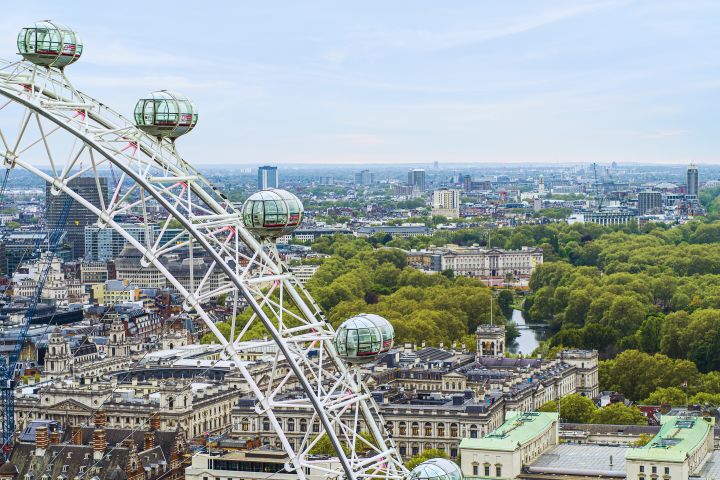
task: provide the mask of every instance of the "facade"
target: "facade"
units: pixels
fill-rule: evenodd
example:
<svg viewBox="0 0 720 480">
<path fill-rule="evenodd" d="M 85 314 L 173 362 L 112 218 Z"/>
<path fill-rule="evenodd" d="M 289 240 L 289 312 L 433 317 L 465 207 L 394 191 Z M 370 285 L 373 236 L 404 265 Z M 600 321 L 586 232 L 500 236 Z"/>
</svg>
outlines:
<svg viewBox="0 0 720 480">
<path fill-rule="evenodd" d="M 85 227 L 96 223 L 97 217 L 87 209 L 76 202 L 72 202 L 65 226 L 66 233 L 66 239 L 70 245 L 72 259 L 81 258 L 85 253 Z M 94 177 L 77 177 L 68 181 L 68 187 L 96 207 L 102 209 L 108 198 L 108 182 L 106 177 L 99 177 L 99 190 Z M 63 193 L 53 196 L 53 189 L 49 183 L 46 186 L 46 203 L 45 207 L 47 226 L 53 229 L 58 223 L 68 196 Z"/>
<path fill-rule="evenodd" d="M 394 225 L 382 225 L 366 226 L 360 227 L 356 230 L 355 234 L 360 237 L 369 237 L 378 233 L 388 234 L 394 237 L 407 238 L 418 236 L 431 235 L 431 229 L 423 224 L 407 224 L 398 226 Z"/>
<path fill-rule="evenodd" d="M 446 189 L 433 190 L 432 211 L 432 215 L 439 215 L 451 218 L 458 218 L 460 215 L 460 190 L 454 189 Z"/>
<path fill-rule="evenodd" d="M 476 439 L 464 438 L 460 444 L 461 469 L 463 474 L 466 478 L 471 477 L 514 479 L 521 474 L 523 466 L 530 464 L 541 454 L 559 443 L 558 413 L 526 412 L 517 412 L 507 411 L 504 424 L 484 437 Z"/>
<path fill-rule="evenodd" d="M 692 163 L 687 170 L 687 195 L 692 196 L 698 196 L 699 187 L 699 173 L 697 168 Z"/>
<path fill-rule="evenodd" d="M 319 268 L 319 265 L 299 265 L 288 268 L 293 275 L 301 284 L 305 285 Z"/>
<path fill-rule="evenodd" d="M 586 212 L 569 217 L 568 223 L 594 223 L 605 226 L 618 225 L 622 225 L 636 223 L 638 219 L 636 214 L 630 212 L 620 211 L 610 211 L 606 212 Z"/>
<path fill-rule="evenodd" d="M 130 284 L 129 280 L 109 280 L 103 283 L 92 284 L 93 299 L 100 305 L 113 305 L 130 302 L 134 302 L 140 300 L 140 290 L 137 286 Z"/>
<path fill-rule="evenodd" d="M 638 214 L 641 215 L 662 213 L 663 209 L 663 201 L 661 192 L 651 191 L 643 191 L 638 194 Z"/>
<path fill-rule="evenodd" d="M 626 454 L 627 480 L 680 479 L 686 479 L 696 474 L 713 451 L 714 445 L 714 419 L 710 417 L 663 416 L 661 428 L 657 435 L 647 444 L 643 448 L 629 449 Z"/>
<path fill-rule="evenodd" d="M 354 174 L 354 181 L 355 185 L 359 185 L 364 186 L 371 185 L 375 183 L 375 175 L 367 169 L 361 171 Z"/>
<path fill-rule="evenodd" d="M 408 172 L 408 180 L 407 184 L 412 188 L 413 192 L 424 192 L 426 187 L 426 173 L 424 169 L 413 169 Z"/>
<path fill-rule="evenodd" d="M 85 227 L 85 252 L 84 261 L 89 262 L 104 262 L 111 261 L 120 254 L 127 243 L 125 239 L 115 229 L 109 228 L 101 228 L 95 225 L 90 225 Z M 141 243 L 152 242 L 153 240 L 152 236 L 153 230 L 148 228 L 141 224 L 121 224 L 122 227 L 133 237 Z M 146 241 L 146 236 L 150 237 Z"/>
<path fill-rule="evenodd" d="M 545 403 L 573 393 L 597 391 L 597 383 L 581 386 L 583 378 L 597 379 L 597 351 L 575 351 L 569 358 L 585 359 L 576 366 L 560 359 L 550 360 L 523 358 L 506 358 L 500 354 L 502 350 L 495 350 L 495 355 L 476 355 L 430 347 L 419 350 L 409 349 L 395 349 L 385 356 L 366 381 L 386 423 L 385 427 L 394 440 L 401 456 L 412 456 L 428 449 L 441 449 L 452 457 L 457 457 L 462 438 L 480 438 L 499 427 L 505 420 L 505 411 L 533 412 Z M 241 439 L 259 439 L 262 444 L 273 445 L 278 441 L 268 419 L 257 413 L 255 397 L 244 397 L 232 411 L 232 432 Z M 319 433 L 321 425 L 313 420 L 312 413 L 289 406 L 277 408 L 274 412 L 290 442 L 295 445 L 302 441 L 306 432 Z M 303 393 L 289 390 L 276 399 L 293 398 Z M 479 332 L 478 342 L 485 339 Z M 492 331 L 491 335 L 504 333 Z"/>
<path fill-rule="evenodd" d="M 46 279 L 40 296 L 40 300 L 47 300 L 58 305 L 66 305 L 70 299 L 81 299 L 83 295 L 82 288 L 79 282 L 73 279 L 66 279 L 62 269 L 62 262 L 57 257 L 53 257 L 51 261 Z M 15 296 L 32 298 L 35 294 L 42 271 L 47 268 L 48 256 L 44 255 L 40 259 L 25 263 L 19 266 L 12 278 L 13 291 Z"/>
<path fill-rule="evenodd" d="M 278 173 L 276 166 L 262 166 L 258 168 L 258 182 L 257 184 L 258 190 L 264 190 L 272 188 L 278 188 L 279 184 Z"/>
<path fill-rule="evenodd" d="M 455 275 L 479 278 L 502 277 L 525 278 L 529 277 L 537 266 L 543 263 L 543 249 L 526 247 L 519 250 L 506 250 L 497 248 L 471 247 L 462 247 L 452 244 L 430 250 L 412 251 L 408 253 L 408 264 L 427 270 L 440 272 L 446 270 L 453 270 Z"/>
<path fill-rule="evenodd" d="M 261 447 L 245 451 L 234 451 L 217 454 L 200 453 L 193 456 L 191 465 L 185 469 L 185 480 L 225 479 L 230 480 L 259 480 L 263 479 L 286 480 L 293 480 L 298 478 L 296 474 L 287 470 L 285 466 L 289 464 L 289 459 L 285 450 Z M 328 459 L 326 464 L 320 463 L 319 468 L 337 468 L 335 459 Z M 318 479 L 326 479 L 325 475 L 311 474 L 307 478 L 311 480 Z"/>
</svg>

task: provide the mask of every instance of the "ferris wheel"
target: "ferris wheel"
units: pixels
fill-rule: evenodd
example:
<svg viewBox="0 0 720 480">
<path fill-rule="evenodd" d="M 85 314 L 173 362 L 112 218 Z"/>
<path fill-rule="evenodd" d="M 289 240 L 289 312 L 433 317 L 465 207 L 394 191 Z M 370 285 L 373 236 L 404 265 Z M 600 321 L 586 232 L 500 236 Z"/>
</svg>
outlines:
<svg viewBox="0 0 720 480">
<path fill-rule="evenodd" d="M 83 47 L 79 36 L 69 28 L 46 20 L 22 29 L 18 37 L 18 50 L 23 59 L 15 62 L 0 61 L 0 156 L 6 169 L 22 168 L 50 184 L 51 195 L 65 194 L 96 216 L 99 227 L 113 229 L 142 254 L 142 266 L 156 268 L 184 298 L 183 308 L 203 320 L 222 346 L 222 353 L 242 375 L 257 400 L 256 413 L 268 419 L 289 459 L 286 469 L 302 479 L 310 474 L 336 478 L 404 478 L 409 475 L 384 425 L 378 408 L 360 377 L 359 366 L 392 348 L 393 332 L 390 323 L 375 315 L 363 315 L 347 320 L 336 332 L 324 319 L 316 303 L 291 274 L 278 255 L 274 240 L 301 225 L 304 207 L 294 195 L 282 190 L 264 190 L 253 195 L 238 209 L 194 167 L 180 156 L 174 140 L 193 129 L 199 119 L 195 105 L 184 96 L 165 91 L 154 92 L 139 100 L 130 120 L 96 99 L 75 89 L 65 70 L 81 57 Z M 277 349 L 269 378 L 256 379 L 241 359 L 246 344 L 244 335 L 257 322 L 269 333 L 266 341 Z M 298 446 L 288 441 L 273 411 L 290 406 L 304 410 L 323 427 L 320 435 L 308 432 Z M 190 280 L 176 278 L 161 260 L 179 249 L 203 252 L 211 261 L 210 267 L 194 274 L 191 263 Z M 223 294 L 232 300 L 234 308 L 229 336 L 222 333 L 204 307 L 208 301 Z M 95 178 L 99 200 L 93 203 L 71 189 L 68 184 L 78 177 Z M 309 454 L 324 435 L 328 438 L 339 460 L 337 469 Z M 148 231 L 140 242 L 117 218 L 130 212 L 139 213 Z M 149 235 L 148 213 L 152 209 L 165 213 L 158 235 Z M 289 384 L 297 384 L 304 391 L 302 398 L 288 399 L 279 394 Z M 240 304 L 252 309 L 250 320 L 235 322 Z M 105 199 L 99 184 L 110 170 L 113 176 Z M 173 221 L 181 223 L 183 235 L 164 235 Z M 427 467 L 413 476 L 424 478 Z"/>
</svg>

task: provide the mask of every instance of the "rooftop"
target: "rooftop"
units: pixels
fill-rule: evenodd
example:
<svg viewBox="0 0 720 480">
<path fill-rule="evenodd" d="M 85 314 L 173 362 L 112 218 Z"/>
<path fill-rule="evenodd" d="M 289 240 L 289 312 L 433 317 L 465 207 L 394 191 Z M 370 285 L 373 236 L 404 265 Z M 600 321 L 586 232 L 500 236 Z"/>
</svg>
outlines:
<svg viewBox="0 0 720 480">
<path fill-rule="evenodd" d="M 626 456 L 626 460 L 642 460 L 676 462 L 684 462 L 688 455 L 697 449 L 705 440 L 708 434 L 712 435 L 714 419 L 710 418 L 706 419 L 698 417 L 674 416 L 663 416 L 661 429 L 655 437 L 646 445 L 640 448 L 628 450 Z"/>
<path fill-rule="evenodd" d="M 604 446 L 588 444 L 560 444 L 538 457 L 536 461 L 529 466 L 528 470 L 532 473 L 547 473 L 557 475 L 563 474 L 572 475 L 585 474 L 600 477 L 598 476 L 625 478 L 626 470 L 625 453 L 628 449 L 622 446 Z"/>
<path fill-rule="evenodd" d="M 534 412 L 507 412 L 505 423 L 485 437 L 476 439 L 470 438 L 465 438 L 461 441 L 460 448 L 469 448 L 481 450 L 506 451 L 515 451 L 518 447 L 531 441 L 551 427 L 558 419 L 558 413 Z"/>
</svg>

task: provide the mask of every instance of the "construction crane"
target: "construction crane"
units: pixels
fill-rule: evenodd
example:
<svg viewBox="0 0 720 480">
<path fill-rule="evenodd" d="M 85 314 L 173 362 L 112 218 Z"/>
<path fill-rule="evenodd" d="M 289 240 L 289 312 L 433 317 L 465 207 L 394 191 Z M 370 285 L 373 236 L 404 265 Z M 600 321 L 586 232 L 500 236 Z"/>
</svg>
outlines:
<svg viewBox="0 0 720 480">
<path fill-rule="evenodd" d="M 48 254 L 46 258 L 46 263 L 42 266 L 36 287 L 29 306 L 23 318 L 15 346 L 11 354 L 7 357 L 7 361 L 0 361 L 0 395 L 2 406 L 2 453 L 7 461 L 11 451 L 15 430 L 14 407 L 14 398 L 16 382 L 15 378 L 16 374 L 15 370 L 31 321 L 34 316 L 57 249 L 63 236 L 66 222 L 73 199 L 69 195 L 65 201 L 63 208 L 56 224 L 48 233 Z"/>
</svg>

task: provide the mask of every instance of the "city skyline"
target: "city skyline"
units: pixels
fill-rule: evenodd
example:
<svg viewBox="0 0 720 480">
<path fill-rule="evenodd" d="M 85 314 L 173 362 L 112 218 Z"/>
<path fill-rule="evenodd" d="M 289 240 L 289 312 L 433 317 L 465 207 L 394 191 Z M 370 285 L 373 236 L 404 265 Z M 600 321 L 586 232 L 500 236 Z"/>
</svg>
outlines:
<svg viewBox="0 0 720 480">
<path fill-rule="evenodd" d="M 527 163 L 587 163 L 592 162 L 702 164 L 717 162 L 713 107 L 718 96 L 720 64 L 712 48 L 717 45 L 719 6 L 712 3 L 599 1 L 591 2 L 516 3 L 508 7 L 459 2 L 452 5 L 410 4 L 346 6 L 340 8 L 331 4 L 287 5 L 283 11 L 254 5 L 222 5 L 223 18 L 232 18 L 232 29 L 217 21 L 218 9 L 195 10 L 143 4 L 140 18 L 132 6 L 105 16 L 86 3 L 71 11 L 45 1 L 6 12 L 0 22 L 0 58 L 16 59 L 15 37 L 21 27 L 48 17 L 77 29 L 86 47 L 80 62 L 68 68 L 68 76 L 79 88 L 129 116 L 136 100 L 151 91 L 165 88 L 184 93 L 196 103 L 201 114 L 196 131 L 177 142 L 184 156 L 196 164 L 326 164 Z M 140 20 L 163 16 L 149 28 L 133 28 Z"/>
</svg>

